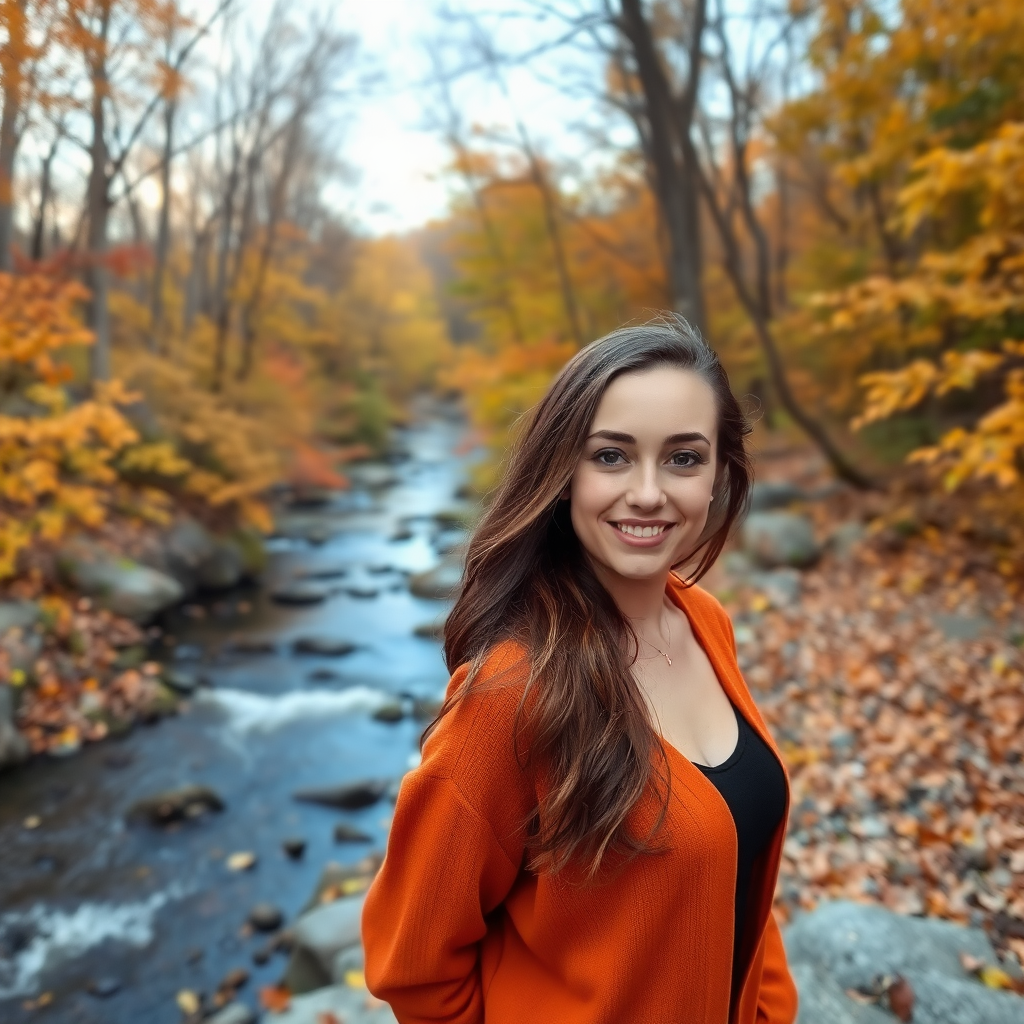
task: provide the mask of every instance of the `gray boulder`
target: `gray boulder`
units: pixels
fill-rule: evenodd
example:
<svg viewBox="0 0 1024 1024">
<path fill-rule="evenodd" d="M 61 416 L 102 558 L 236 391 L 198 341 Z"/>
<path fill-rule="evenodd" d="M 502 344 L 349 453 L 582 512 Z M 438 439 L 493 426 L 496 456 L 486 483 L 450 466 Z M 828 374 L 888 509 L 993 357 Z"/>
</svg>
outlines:
<svg viewBox="0 0 1024 1024">
<path fill-rule="evenodd" d="M 767 511 L 786 508 L 795 502 L 805 500 L 807 496 L 803 489 L 788 481 L 756 481 L 753 486 L 751 492 L 750 508 L 751 512 Z"/>
<path fill-rule="evenodd" d="M 813 525 L 808 517 L 794 513 L 779 511 L 753 512 L 746 520 L 743 527 L 743 541 L 745 550 L 764 568 L 783 566 L 802 568 L 812 565 L 820 556 L 820 549 L 814 537 Z"/>
<path fill-rule="evenodd" d="M 11 687 L 6 684 L 0 684 L 0 769 L 23 762 L 29 757 L 30 749 L 27 740 L 18 731 L 13 722 L 14 702 L 14 695 Z"/>
<path fill-rule="evenodd" d="M 365 894 L 341 899 L 316 907 L 301 916 L 291 930 L 293 942 L 291 957 L 284 978 L 291 992 L 306 992 L 329 985 L 334 981 L 344 981 L 344 975 L 336 975 L 334 968 L 339 954 L 352 948 L 360 948 L 360 922 Z"/>
<path fill-rule="evenodd" d="M 213 550 L 208 558 L 200 565 L 197 577 L 199 589 L 209 591 L 219 591 L 232 589 L 240 584 L 245 574 L 245 569 L 242 554 L 232 541 L 222 538 L 217 538 Z"/>
<path fill-rule="evenodd" d="M 0 636 L 10 629 L 19 628 L 23 630 L 31 628 L 39 620 L 41 613 L 37 603 L 30 601 L 0 601 Z"/>
<path fill-rule="evenodd" d="M 335 985 L 293 998 L 290 1007 L 282 1013 L 273 1015 L 273 1024 L 320 1024 L 322 1014 L 332 1013 L 345 1024 L 397 1024 L 397 1019 L 387 1004 L 368 1005 L 367 990 L 343 985 Z"/>
<path fill-rule="evenodd" d="M 791 972 L 799 993 L 797 1024 L 893 1024 L 895 1018 L 877 1006 L 861 1004 L 848 997 L 836 981 L 824 970 L 807 963 L 791 963 Z"/>
<path fill-rule="evenodd" d="M 57 566 L 65 581 L 73 587 L 116 614 L 142 622 L 148 621 L 161 611 L 181 601 L 185 595 L 185 590 L 177 580 L 164 573 L 126 558 L 119 557 L 89 542 L 79 539 L 64 546 L 57 554 Z"/>
<path fill-rule="evenodd" d="M 877 906 L 835 901 L 796 918 L 785 932 L 785 945 L 790 963 L 812 969 L 799 972 L 809 987 L 809 1001 L 831 999 L 836 993 L 819 982 L 822 974 L 833 981 L 840 991 L 847 989 L 869 990 L 878 976 L 901 974 L 910 984 L 915 992 L 914 1024 L 1019 1024 L 1024 1018 L 1024 1003 L 1017 994 L 989 989 L 966 973 L 960 963 L 961 951 L 992 964 L 999 964 L 995 952 L 984 931 L 941 920 L 902 916 Z M 805 1024 L 841 1019 L 830 1015 L 814 1018 L 801 1012 L 801 1021 Z M 873 1018 L 853 1016 L 847 1019 L 866 1023 Z"/>
</svg>

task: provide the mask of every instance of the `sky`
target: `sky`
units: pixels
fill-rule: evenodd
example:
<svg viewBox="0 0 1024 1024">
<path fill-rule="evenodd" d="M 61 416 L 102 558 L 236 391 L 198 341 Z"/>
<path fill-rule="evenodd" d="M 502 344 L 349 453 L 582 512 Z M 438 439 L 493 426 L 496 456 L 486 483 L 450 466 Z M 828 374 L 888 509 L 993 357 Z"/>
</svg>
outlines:
<svg viewBox="0 0 1024 1024">
<path fill-rule="evenodd" d="M 352 183 L 332 188 L 330 196 L 359 231 L 375 235 L 411 230 L 447 213 L 453 182 L 444 172 L 451 157 L 438 129 L 429 125 L 438 116 L 428 79 L 430 66 L 425 41 L 443 34 L 435 0 L 379 0 L 373 3 L 347 1 L 338 8 L 338 22 L 359 36 L 362 59 L 382 77 L 347 113 L 340 133 L 341 156 L 355 171 Z M 535 62 L 532 68 L 509 73 L 509 91 L 514 107 L 481 75 L 466 77 L 455 85 L 455 98 L 468 123 L 503 126 L 509 132 L 518 114 L 541 150 L 568 161 L 589 159 L 586 140 L 572 128 L 594 114 L 594 98 L 573 96 L 565 86 L 573 80 L 571 62 L 578 66 L 580 57 L 564 53 Z M 522 46 L 548 35 L 551 29 L 526 23 L 504 26 L 499 43 L 507 48 Z M 500 4 L 486 0 L 461 0 L 457 7 L 476 10 L 515 9 L 515 0 L 505 0 Z M 446 58 L 454 63 L 460 59 L 459 51 L 450 49 Z"/>
</svg>

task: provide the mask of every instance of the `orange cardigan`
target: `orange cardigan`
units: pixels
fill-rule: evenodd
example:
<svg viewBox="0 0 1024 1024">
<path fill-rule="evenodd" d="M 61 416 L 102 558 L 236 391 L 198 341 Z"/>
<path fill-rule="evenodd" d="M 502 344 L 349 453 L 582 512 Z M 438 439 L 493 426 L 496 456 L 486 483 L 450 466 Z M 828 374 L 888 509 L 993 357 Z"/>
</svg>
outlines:
<svg viewBox="0 0 1024 1024">
<path fill-rule="evenodd" d="M 748 965 L 741 991 L 729 1013 L 737 841 L 731 811 L 713 784 L 679 752 L 666 743 L 671 779 L 670 805 L 655 844 L 671 846 L 667 852 L 640 855 L 610 880 L 586 889 L 570 873 L 536 875 L 525 870 L 522 824 L 536 805 L 537 788 L 515 761 L 511 740 L 514 714 L 527 674 L 521 649 L 508 642 L 492 652 L 478 678 L 483 681 L 502 673 L 509 685 L 472 692 L 449 713 L 424 745 L 422 763 L 402 780 L 383 866 L 367 893 L 362 919 L 366 983 L 371 993 L 388 1002 L 401 1024 L 793 1024 L 798 1001 L 772 906 L 790 800 L 787 774 L 786 814 L 752 874 L 744 949 Z M 726 693 L 778 758 L 778 751 L 738 669 L 731 620 L 716 598 L 697 587 L 685 588 L 672 576 L 667 592 L 687 616 Z M 642 829 L 653 823 L 659 804 L 652 798 L 639 801 L 628 821 Z M 465 679 L 466 665 L 452 676 L 449 693 Z"/>
</svg>

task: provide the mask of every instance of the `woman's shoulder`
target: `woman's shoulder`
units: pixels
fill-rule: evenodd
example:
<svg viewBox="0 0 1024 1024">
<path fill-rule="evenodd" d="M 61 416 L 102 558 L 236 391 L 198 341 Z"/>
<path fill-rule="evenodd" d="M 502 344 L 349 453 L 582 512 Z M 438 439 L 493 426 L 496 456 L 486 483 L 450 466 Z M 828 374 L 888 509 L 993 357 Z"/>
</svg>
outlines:
<svg viewBox="0 0 1024 1024">
<path fill-rule="evenodd" d="M 718 598 L 698 584 L 687 584 L 673 571 L 669 576 L 669 586 L 680 603 L 684 605 L 691 617 L 697 619 L 707 632 L 720 638 L 732 647 L 733 642 L 733 628 L 730 616 Z"/>
<path fill-rule="evenodd" d="M 445 694 L 447 709 L 424 743 L 422 765 L 432 765 L 435 771 L 457 772 L 470 761 L 478 771 L 486 765 L 496 770 L 508 771 L 513 763 L 509 761 L 521 722 L 523 700 L 530 674 L 528 652 L 524 645 L 507 639 L 490 648 L 482 658 L 460 665 L 451 676 Z M 524 736 L 517 737 L 522 744 Z"/>
</svg>

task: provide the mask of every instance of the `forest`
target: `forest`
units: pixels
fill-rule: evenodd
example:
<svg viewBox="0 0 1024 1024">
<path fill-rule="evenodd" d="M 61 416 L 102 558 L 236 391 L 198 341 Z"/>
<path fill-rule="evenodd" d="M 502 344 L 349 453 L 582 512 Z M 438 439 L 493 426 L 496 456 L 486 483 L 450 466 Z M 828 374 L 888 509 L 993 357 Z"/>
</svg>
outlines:
<svg viewBox="0 0 1024 1024">
<path fill-rule="evenodd" d="M 758 481 L 751 518 L 708 582 L 732 614 L 743 668 L 787 761 L 795 796 L 776 907 L 783 920 L 840 897 L 986 930 L 992 953 L 962 953 L 963 977 L 1004 999 L 986 1020 L 1011 1020 L 1024 990 L 1024 143 L 1024 5 L 1007 0 L 523 0 L 431 5 L 430 31 L 411 42 L 417 71 L 401 86 L 386 80 L 343 5 L 246 0 L 0 0 L 0 797 L 16 792 L 1 826 L 29 838 L 45 820 L 30 772 L 62 767 L 163 716 L 183 721 L 203 673 L 174 652 L 206 643 L 220 617 L 224 657 L 260 654 L 245 617 L 322 603 L 339 526 L 318 513 L 404 479 L 417 436 L 459 425 L 444 457 L 465 470 L 451 509 L 433 509 L 440 573 L 496 481 L 515 425 L 572 353 L 620 325 L 674 310 L 699 329 L 718 353 L 751 420 Z M 376 91 L 403 88 L 416 96 L 424 130 L 442 151 L 447 207 L 397 231 L 367 231 L 337 198 L 365 188 L 344 124 Z M 17 962 L 0 913 L 0 995 L 28 1019 L 55 1000 L 50 988 L 15 985 L 3 961 Z M 238 988 L 175 982 L 174 1017 L 198 1020 L 227 1003 Z M 884 986 L 843 985 L 853 1002 L 910 1021 L 906 991 L 890 977 Z M 451 596 L 415 556 L 404 571 L 417 600 Z M 386 593 L 388 565 L 347 587 L 353 603 Z M 260 977 L 262 1006 L 281 1011 L 299 988 Z M 391 540 L 419 537 L 413 501 Z M 562 98 L 544 112 L 530 80 Z M 299 549 L 301 566 L 286 580 L 280 559 Z"/>
</svg>

